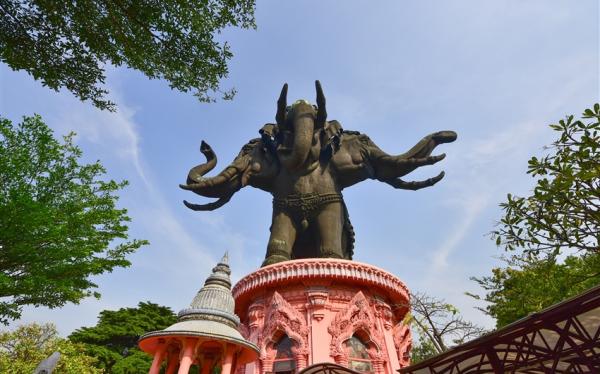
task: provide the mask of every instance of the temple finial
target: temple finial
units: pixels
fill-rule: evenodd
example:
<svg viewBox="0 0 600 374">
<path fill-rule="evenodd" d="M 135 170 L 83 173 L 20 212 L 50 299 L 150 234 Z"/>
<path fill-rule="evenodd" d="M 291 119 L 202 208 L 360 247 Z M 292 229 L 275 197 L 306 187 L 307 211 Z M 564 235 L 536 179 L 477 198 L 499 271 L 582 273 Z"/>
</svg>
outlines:
<svg viewBox="0 0 600 374">
<path fill-rule="evenodd" d="M 228 251 L 225 251 L 224 255 L 222 257 L 221 261 L 218 263 L 222 264 L 229 265 L 229 260 Z"/>
</svg>

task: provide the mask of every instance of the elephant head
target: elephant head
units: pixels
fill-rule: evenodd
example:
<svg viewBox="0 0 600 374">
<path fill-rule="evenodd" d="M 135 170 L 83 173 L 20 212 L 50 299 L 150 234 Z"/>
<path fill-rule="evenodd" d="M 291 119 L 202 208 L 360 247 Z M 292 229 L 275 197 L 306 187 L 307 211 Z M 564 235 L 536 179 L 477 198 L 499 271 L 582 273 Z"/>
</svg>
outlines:
<svg viewBox="0 0 600 374">
<path fill-rule="evenodd" d="M 229 201 L 235 192 L 248 185 L 270 192 L 274 176 L 278 173 L 279 165 L 274 156 L 266 147 L 261 139 L 253 139 L 244 146 L 236 158 L 224 169 L 218 175 L 211 177 L 203 177 L 216 166 L 217 160 L 215 153 L 208 144 L 202 141 L 200 150 L 206 158 L 207 162 L 194 167 L 189 171 L 186 184 L 179 186 L 183 189 L 192 191 L 201 196 L 219 198 L 216 202 L 205 204 L 193 204 L 184 200 L 184 204 L 190 209 L 199 211 L 212 210 L 219 208 Z"/>
<path fill-rule="evenodd" d="M 322 129 L 325 125 L 327 115 L 325 105 L 325 98 L 319 81 L 316 81 L 317 103 L 316 107 L 312 105 L 306 100 L 298 100 L 291 106 L 287 107 L 287 94 L 288 86 L 286 82 L 283 87 L 277 105 L 277 112 L 276 117 L 277 127 L 277 132 L 274 139 L 276 143 L 274 148 L 281 165 L 289 171 L 296 171 L 301 170 L 311 155 L 313 159 L 318 157 L 319 148 L 318 139 L 315 139 L 318 134 L 318 130 Z"/>
</svg>

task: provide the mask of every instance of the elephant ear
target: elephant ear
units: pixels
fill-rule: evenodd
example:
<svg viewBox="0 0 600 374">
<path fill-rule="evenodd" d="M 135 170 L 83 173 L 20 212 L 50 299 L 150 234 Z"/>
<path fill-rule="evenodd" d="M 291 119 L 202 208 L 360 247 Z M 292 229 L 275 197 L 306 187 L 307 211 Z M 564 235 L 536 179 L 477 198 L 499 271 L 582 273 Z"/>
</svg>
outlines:
<svg viewBox="0 0 600 374">
<path fill-rule="evenodd" d="M 264 173 L 269 166 L 268 164 L 273 162 L 275 156 L 269 154 L 268 148 L 269 146 L 260 137 L 255 139 L 251 139 L 246 145 L 244 145 L 236 160 L 240 160 L 235 165 L 235 167 L 238 172 L 240 184 L 240 189 L 248 185 L 270 191 L 258 185 L 255 185 L 252 178 L 258 174 Z M 253 156 L 260 155 L 268 163 L 262 166 L 258 163 L 253 161 Z M 268 179 L 274 176 L 272 174 L 270 177 L 263 174 L 260 178 Z"/>
<path fill-rule="evenodd" d="M 236 158 L 239 161 L 235 166 L 240 176 L 241 187 L 245 187 L 247 185 L 252 174 L 252 166 L 250 162 L 250 155 L 258 145 L 262 144 L 261 139 L 257 138 L 251 140 L 243 146 L 240 152 Z"/>
<path fill-rule="evenodd" d="M 327 121 L 321 135 L 321 159 L 326 160 L 330 159 L 335 152 L 339 150 L 342 140 L 343 129 L 340 123 L 336 119 L 331 121 Z"/>
</svg>

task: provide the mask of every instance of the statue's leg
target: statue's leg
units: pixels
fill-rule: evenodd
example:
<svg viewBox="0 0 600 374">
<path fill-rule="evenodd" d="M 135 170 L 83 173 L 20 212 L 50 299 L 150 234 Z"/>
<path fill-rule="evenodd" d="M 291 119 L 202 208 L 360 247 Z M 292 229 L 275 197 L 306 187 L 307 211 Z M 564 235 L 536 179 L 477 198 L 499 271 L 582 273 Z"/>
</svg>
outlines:
<svg viewBox="0 0 600 374">
<path fill-rule="evenodd" d="M 344 220 L 343 207 L 342 202 L 334 202 L 323 206 L 316 219 L 319 235 L 319 251 L 320 257 L 335 258 L 344 258 L 342 247 L 342 233 Z"/>
<path fill-rule="evenodd" d="M 274 211 L 270 237 L 267 248 L 267 254 L 262 266 L 265 266 L 279 262 L 290 260 L 293 245 L 296 238 L 296 228 L 292 220 L 287 213 L 280 211 Z"/>
</svg>

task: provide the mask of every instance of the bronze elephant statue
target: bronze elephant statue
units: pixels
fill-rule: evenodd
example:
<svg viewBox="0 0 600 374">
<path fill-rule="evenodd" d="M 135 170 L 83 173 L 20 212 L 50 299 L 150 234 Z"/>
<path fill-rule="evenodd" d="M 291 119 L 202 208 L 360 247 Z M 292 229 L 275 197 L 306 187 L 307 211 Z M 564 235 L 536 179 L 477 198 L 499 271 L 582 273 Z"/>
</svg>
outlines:
<svg viewBox="0 0 600 374">
<path fill-rule="evenodd" d="M 201 150 L 208 161 L 191 169 L 186 184 L 180 187 L 206 197 L 218 198 L 216 202 L 200 205 L 183 202 L 187 207 L 194 210 L 213 210 L 227 203 L 235 193 L 247 184 L 273 194 L 273 213 L 270 237 L 263 266 L 290 259 L 320 257 L 352 259 L 354 239 L 354 233 L 341 192 L 345 188 L 367 179 L 376 179 L 399 189 L 416 190 L 433 185 L 443 178 L 444 173 L 423 181 L 405 181 L 400 178 L 421 166 L 433 164 L 445 158 L 444 154 L 431 156 L 433 149 L 439 144 L 453 142 L 457 136 L 454 131 L 441 131 L 426 136 L 406 153 L 394 156 L 384 152 L 364 134 L 353 131 L 344 131 L 337 120 L 327 121 L 326 102 L 320 83 L 316 81 L 316 106 L 305 100 L 299 100 L 287 106 L 287 83 L 283 87 L 277 104 L 276 123 L 265 124 L 259 131 L 261 137 L 252 140 L 244 146 L 235 160 L 216 176 L 204 177 L 216 164 L 216 156 L 208 144 L 202 141 Z"/>
</svg>

